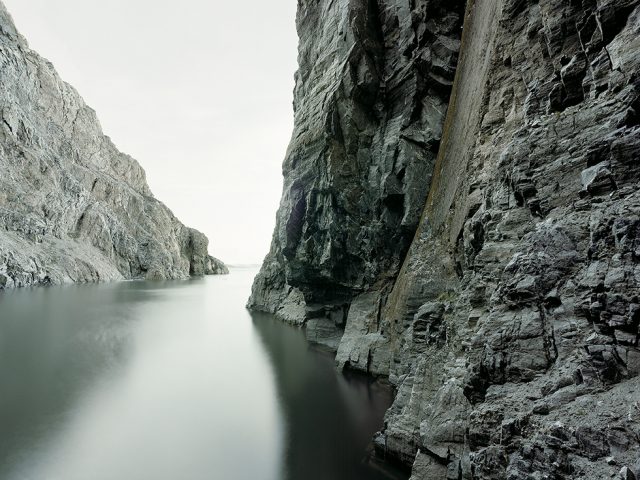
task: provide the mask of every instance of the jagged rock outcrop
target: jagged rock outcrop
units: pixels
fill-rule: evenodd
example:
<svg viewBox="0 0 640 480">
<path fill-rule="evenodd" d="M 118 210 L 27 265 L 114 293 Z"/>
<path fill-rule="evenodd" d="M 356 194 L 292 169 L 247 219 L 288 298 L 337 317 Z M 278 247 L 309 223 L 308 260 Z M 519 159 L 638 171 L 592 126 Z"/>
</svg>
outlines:
<svg viewBox="0 0 640 480">
<path fill-rule="evenodd" d="M 348 290 L 344 335 L 334 334 L 340 366 L 388 376 L 399 389 L 383 430 L 375 440 L 376 449 L 386 457 L 413 466 L 413 479 L 581 479 L 634 478 L 640 474 L 640 119 L 640 0 L 469 0 L 467 4 L 455 82 L 433 172 L 422 171 L 426 206 L 400 272 L 396 276 L 392 256 L 379 257 L 384 251 L 369 252 L 368 261 L 382 266 L 385 274 Z M 272 253 L 254 290 L 253 305 L 285 310 L 292 318 L 304 310 L 308 321 L 319 308 L 308 305 L 326 298 L 325 292 L 344 291 L 345 278 L 323 267 L 332 254 L 300 257 L 300 245 L 316 245 L 315 233 L 350 225 L 371 225 L 371 219 L 351 211 L 347 223 L 329 207 L 307 202 L 291 209 L 291 179 L 303 191 L 311 179 L 332 178 L 332 172 L 353 167 L 359 157 L 341 157 L 328 165 L 321 154 L 306 155 L 296 147 L 296 135 L 292 146 L 296 164 L 315 168 L 316 177 L 299 177 L 285 166 L 286 186 Z M 435 5 L 451 8 L 446 2 L 377 1 L 379 24 L 385 26 L 385 13 L 409 11 L 427 31 L 431 17 L 419 15 Z M 401 38 L 382 31 L 374 39 L 388 47 L 372 62 L 388 66 L 387 60 L 405 52 Z M 318 43 L 337 30 L 331 15 L 323 15 L 323 26 L 311 31 Z M 299 105 L 327 105 L 323 90 L 305 90 Z M 342 144 L 362 141 L 363 134 L 342 129 Z M 347 14 L 358 2 L 325 2 Z M 354 237 L 342 252 L 354 252 L 366 243 Z M 324 2 L 300 3 L 301 17 Z M 401 139 L 391 134 L 383 144 L 400 149 Z M 369 157 L 374 171 L 384 157 L 376 151 Z M 371 178 L 363 174 L 359 184 L 369 187 Z M 368 230 L 369 235 L 388 235 L 387 230 Z M 309 236 L 286 236 L 298 228 Z M 339 262 L 347 270 L 353 263 Z"/>
<path fill-rule="evenodd" d="M 417 451 L 424 478 L 458 471 L 463 478 L 608 478 L 624 465 L 633 470 L 640 455 L 639 367 L 637 302 L 639 291 L 638 223 L 640 219 L 640 132 L 637 114 L 640 98 L 640 7 L 637 1 L 532 2 L 528 1 L 470 2 L 455 90 L 442 147 L 422 224 L 381 318 L 394 356 L 390 373 L 401 391 L 388 417 L 385 439 L 391 450 L 408 456 Z M 423 330 L 423 306 L 436 304 L 440 310 L 426 320 L 428 332 L 438 327 L 442 337 L 415 335 Z M 433 415 L 439 411 L 446 412 L 445 422 Z"/>
<path fill-rule="evenodd" d="M 0 171 L 0 289 L 30 285 L 140 278 L 163 279 L 226 272 L 226 267 L 208 254 L 208 240 L 205 235 L 180 223 L 165 205 L 154 198 L 147 185 L 144 171 L 134 159 L 120 152 L 102 132 L 94 111 L 87 106 L 75 90 L 61 80 L 51 64 L 30 49 L 25 40 L 17 31 L 5 7 L 0 3 Z"/>
<path fill-rule="evenodd" d="M 285 185 L 271 251 L 255 283 L 249 307 L 276 313 L 295 323 L 306 322 L 309 333 L 320 341 L 341 336 L 349 306 L 356 295 L 370 290 L 387 291 L 398 271 L 417 227 L 429 187 L 429 181 L 439 146 L 459 48 L 464 1 L 421 1 L 412 9 L 411 2 L 356 0 L 299 2 L 297 24 L 300 37 L 299 62 L 295 91 L 295 128 L 284 166 Z"/>
</svg>

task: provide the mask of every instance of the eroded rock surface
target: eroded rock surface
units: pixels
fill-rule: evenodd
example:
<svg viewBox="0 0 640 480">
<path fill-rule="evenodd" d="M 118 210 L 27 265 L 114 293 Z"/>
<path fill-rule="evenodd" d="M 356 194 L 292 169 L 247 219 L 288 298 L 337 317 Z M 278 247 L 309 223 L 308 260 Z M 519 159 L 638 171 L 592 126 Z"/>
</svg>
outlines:
<svg viewBox="0 0 640 480">
<path fill-rule="evenodd" d="M 180 223 L 165 205 L 154 198 L 147 184 L 144 171 L 134 159 L 118 151 L 109 138 L 104 135 L 94 111 L 88 107 L 73 88 L 61 80 L 51 64 L 30 49 L 25 40 L 17 31 L 5 7 L 0 3 L 0 171 L 0 289 L 32 285 L 98 281 L 135 278 L 165 279 L 226 272 L 226 266 L 208 254 L 208 240 L 205 235 Z"/>
<path fill-rule="evenodd" d="M 638 397 L 638 299 L 639 289 L 638 222 L 640 218 L 640 130 L 636 115 L 640 93 L 640 8 L 637 1 L 532 2 L 500 1 L 470 3 L 456 85 L 443 143 L 423 222 L 381 318 L 393 356 L 391 374 L 401 392 L 389 414 L 385 435 L 392 452 L 420 451 L 418 464 L 451 476 L 456 472 L 464 478 L 610 478 L 624 466 L 633 471 L 640 454 Z M 443 304 L 442 337 L 416 338 L 423 307 L 436 302 Z M 443 408 L 455 417 L 433 423 L 433 412 Z M 422 368 L 423 348 L 427 348 L 428 368 Z M 446 457 L 432 453 L 447 449 Z"/>
<path fill-rule="evenodd" d="M 285 185 L 271 251 L 255 284 L 249 307 L 277 313 L 291 321 L 307 323 L 313 337 L 342 335 L 350 304 L 356 296 L 372 289 L 387 293 L 399 269 L 420 220 L 442 134 L 442 128 L 453 81 L 459 49 L 464 1 L 419 1 L 320 0 L 299 2 L 297 24 L 300 37 L 299 62 L 295 91 L 295 128 L 284 166 Z M 293 319 L 289 313 L 296 308 L 304 316 Z"/>
<path fill-rule="evenodd" d="M 337 348 L 338 365 L 388 377 L 399 389 L 383 430 L 374 440 L 377 452 L 413 468 L 413 479 L 580 479 L 635 478 L 640 476 L 640 187 L 640 2 L 636 0 L 469 0 L 464 16 L 456 2 L 380 0 L 368 2 L 300 2 L 301 70 L 296 91 L 296 129 L 285 166 L 285 190 L 272 250 L 255 285 L 250 306 L 276 312 L 304 312 L 304 320 L 322 318 L 323 332 L 331 324 L 344 333 Z M 394 79 L 418 78 L 422 89 L 391 93 Z M 415 105 L 449 104 L 446 120 L 427 107 L 416 117 Z M 405 127 L 410 131 L 410 147 L 421 153 L 407 163 Z M 434 72 L 446 56 L 445 83 Z M 454 66 L 457 76 L 452 93 L 448 87 Z M 460 21 L 464 17 L 464 34 L 459 45 Z M 407 50 L 415 37 L 418 47 Z M 439 151 L 434 168 L 432 152 Z M 423 213 L 418 205 L 427 197 Z"/>
</svg>

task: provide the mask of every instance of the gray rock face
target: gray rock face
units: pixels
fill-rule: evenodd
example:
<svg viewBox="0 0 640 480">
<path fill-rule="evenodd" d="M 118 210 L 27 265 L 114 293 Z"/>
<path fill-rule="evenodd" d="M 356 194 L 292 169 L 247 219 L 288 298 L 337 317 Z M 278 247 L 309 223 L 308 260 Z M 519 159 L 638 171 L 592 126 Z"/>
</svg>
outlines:
<svg viewBox="0 0 640 480">
<path fill-rule="evenodd" d="M 636 112 L 640 95 L 640 8 L 637 2 L 496 2 L 470 4 L 456 84 L 439 161 L 421 227 L 381 317 L 393 357 L 391 376 L 398 384 L 400 393 L 389 415 L 385 432 L 391 450 L 429 452 L 447 448 L 446 462 L 428 455 L 444 475 L 459 472 L 463 478 L 608 478 L 626 464 L 631 471 L 640 453 L 638 433 L 638 331 L 637 301 L 639 292 L 637 243 L 640 208 L 639 184 L 640 132 Z M 430 367 L 420 369 L 424 356 L 414 334 L 425 307 L 441 301 L 444 313 L 439 325 L 445 336 L 426 339 Z M 432 411 L 445 408 L 455 418 L 433 424 Z M 615 467 L 604 461 L 610 454 L 617 458 Z M 444 436 L 435 435 L 443 426 L 452 427 Z M 450 397 L 452 383 L 458 386 L 457 396 Z"/>
<path fill-rule="evenodd" d="M 335 318 L 336 331 L 345 329 L 336 354 L 339 365 L 389 377 L 399 390 L 383 430 L 375 439 L 376 450 L 414 468 L 412 479 L 573 479 L 634 478 L 640 474 L 640 348 L 640 26 L 639 0 L 470 0 L 467 5 L 454 90 L 438 98 L 449 105 L 445 125 L 438 128 L 438 161 L 415 173 L 424 189 L 415 199 L 429 195 L 419 222 L 406 213 L 395 226 L 370 215 L 372 211 L 346 208 L 339 200 L 353 189 L 371 205 L 384 205 L 387 191 L 373 180 L 372 172 L 388 172 L 384 152 L 402 150 L 405 141 L 388 125 L 373 135 L 387 150 L 365 150 L 373 154 L 331 156 L 332 149 L 363 142 L 369 129 L 348 129 L 355 116 L 356 97 L 338 96 L 338 117 L 325 115 L 336 98 L 327 85 L 348 85 L 354 77 L 332 64 L 345 65 L 335 32 L 350 32 L 339 19 L 367 17 L 352 13 L 359 2 L 300 2 L 301 68 L 297 91 L 296 130 L 285 169 L 285 189 L 272 251 L 254 288 L 251 306 L 277 312 L 302 294 L 307 318 L 329 318 L 340 297 L 344 314 Z M 446 25 L 444 18 L 463 18 L 452 3 L 378 0 L 377 17 L 382 30 L 367 41 L 358 36 L 356 44 L 385 46 L 384 50 L 365 49 L 380 73 L 406 61 L 402 19 L 413 18 L 414 32 L 429 31 L 431 24 Z M 381 116 L 415 108 L 414 97 L 406 94 L 399 105 L 382 102 L 376 111 Z M 452 29 L 418 43 L 424 52 L 438 51 L 441 36 L 457 43 Z M 332 201 L 321 202 L 308 192 L 326 185 Z M 312 123 L 318 116 L 342 126 L 337 137 L 320 122 Z M 400 227 L 416 232 L 406 252 Z M 366 250 L 369 245 L 384 245 L 390 238 L 398 248 Z M 418 122 L 417 133 L 436 131 Z M 427 91 L 438 85 L 426 74 Z M 313 41 L 324 46 L 313 57 Z M 352 26 L 361 35 L 372 30 Z M 390 36 L 384 25 L 396 25 Z M 408 73 L 421 62 L 409 62 Z M 398 272 L 397 259 L 405 260 Z"/>
<path fill-rule="evenodd" d="M 146 182 L 144 171 L 134 159 L 120 152 L 102 132 L 94 111 L 89 108 L 75 90 L 60 79 L 51 64 L 31 50 L 15 28 L 6 8 L 0 3 L 0 169 L 0 289 L 33 285 L 139 278 L 164 279 L 225 272 L 226 267 L 208 254 L 208 240 L 201 232 L 183 226 L 164 205 L 153 197 Z"/>
<path fill-rule="evenodd" d="M 292 290 L 296 302 L 302 293 L 307 312 L 297 323 L 319 318 L 335 323 L 341 334 L 350 303 L 359 294 L 374 288 L 379 291 L 389 288 L 399 269 L 417 227 L 426 197 L 439 145 L 458 54 L 464 5 L 462 1 L 409 1 L 323 0 L 311 2 L 300 2 L 297 21 L 300 36 L 299 63 L 295 91 L 295 129 L 284 165 L 285 184 L 271 251 L 255 284 L 249 307 L 276 313 L 288 305 Z"/>
</svg>

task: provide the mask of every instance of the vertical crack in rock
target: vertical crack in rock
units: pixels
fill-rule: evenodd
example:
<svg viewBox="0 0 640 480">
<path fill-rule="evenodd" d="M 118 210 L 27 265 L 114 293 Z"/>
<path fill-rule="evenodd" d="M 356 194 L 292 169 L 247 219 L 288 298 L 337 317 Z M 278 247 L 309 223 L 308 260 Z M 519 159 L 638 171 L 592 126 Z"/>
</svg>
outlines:
<svg viewBox="0 0 640 480">
<path fill-rule="evenodd" d="M 226 272 L 226 267 L 208 254 L 208 240 L 204 235 L 181 224 L 166 207 L 151 195 L 143 169 L 134 159 L 118 151 L 109 138 L 103 134 L 95 112 L 87 106 L 75 90 L 61 80 L 51 64 L 28 48 L 27 42 L 17 31 L 4 5 L 0 4 L 0 180 L 0 289 L 41 284 L 98 281 L 142 277 L 160 279 Z"/>
</svg>

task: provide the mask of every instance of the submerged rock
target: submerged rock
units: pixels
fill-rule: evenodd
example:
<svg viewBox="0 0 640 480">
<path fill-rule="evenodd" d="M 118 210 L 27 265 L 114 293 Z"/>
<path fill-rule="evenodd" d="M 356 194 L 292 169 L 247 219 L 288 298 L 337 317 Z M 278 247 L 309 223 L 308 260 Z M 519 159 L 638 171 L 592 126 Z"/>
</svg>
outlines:
<svg viewBox="0 0 640 480">
<path fill-rule="evenodd" d="M 146 182 L 145 172 L 134 159 L 118 151 L 109 138 L 103 134 L 95 113 L 71 86 L 62 81 L 51 64 L 29 48 L 26 41 L 17 31 L 5 7 L 0 3 L 0 182 L 0 289 L 32 285 L 100 281 L 128 278 L 169 279 L 226 272 L 226 267 L 208 254 L 208 240 L 202 233 L 182 225 L 166 206 L 154 198 Z"/>
<path fill-rule="evenodd" d="M 468 1 L 465 16 L 460 2 L 382 0 L 299 2 L 300 64 L 296 90 L 296 128 L 284 168 L 285 188 L 271 251 L 254 286 L 250 307 L 277 312 L 286 306 L 291 289 L 299 289 L 306 303 L 304 320 L 343 316 L 345 325 L 337 356 L 339 366 L 387 376 L 397 386 L 397 397 L 375 442 L 377 452 L 414 468 L 413 479 L 630 478 L 640 455 L 640 348 L 640 116 L 640 0 L 527 1 L 520 0 Z M 456 68 L 454 91 L 449 79 Z"/>
</svg>

